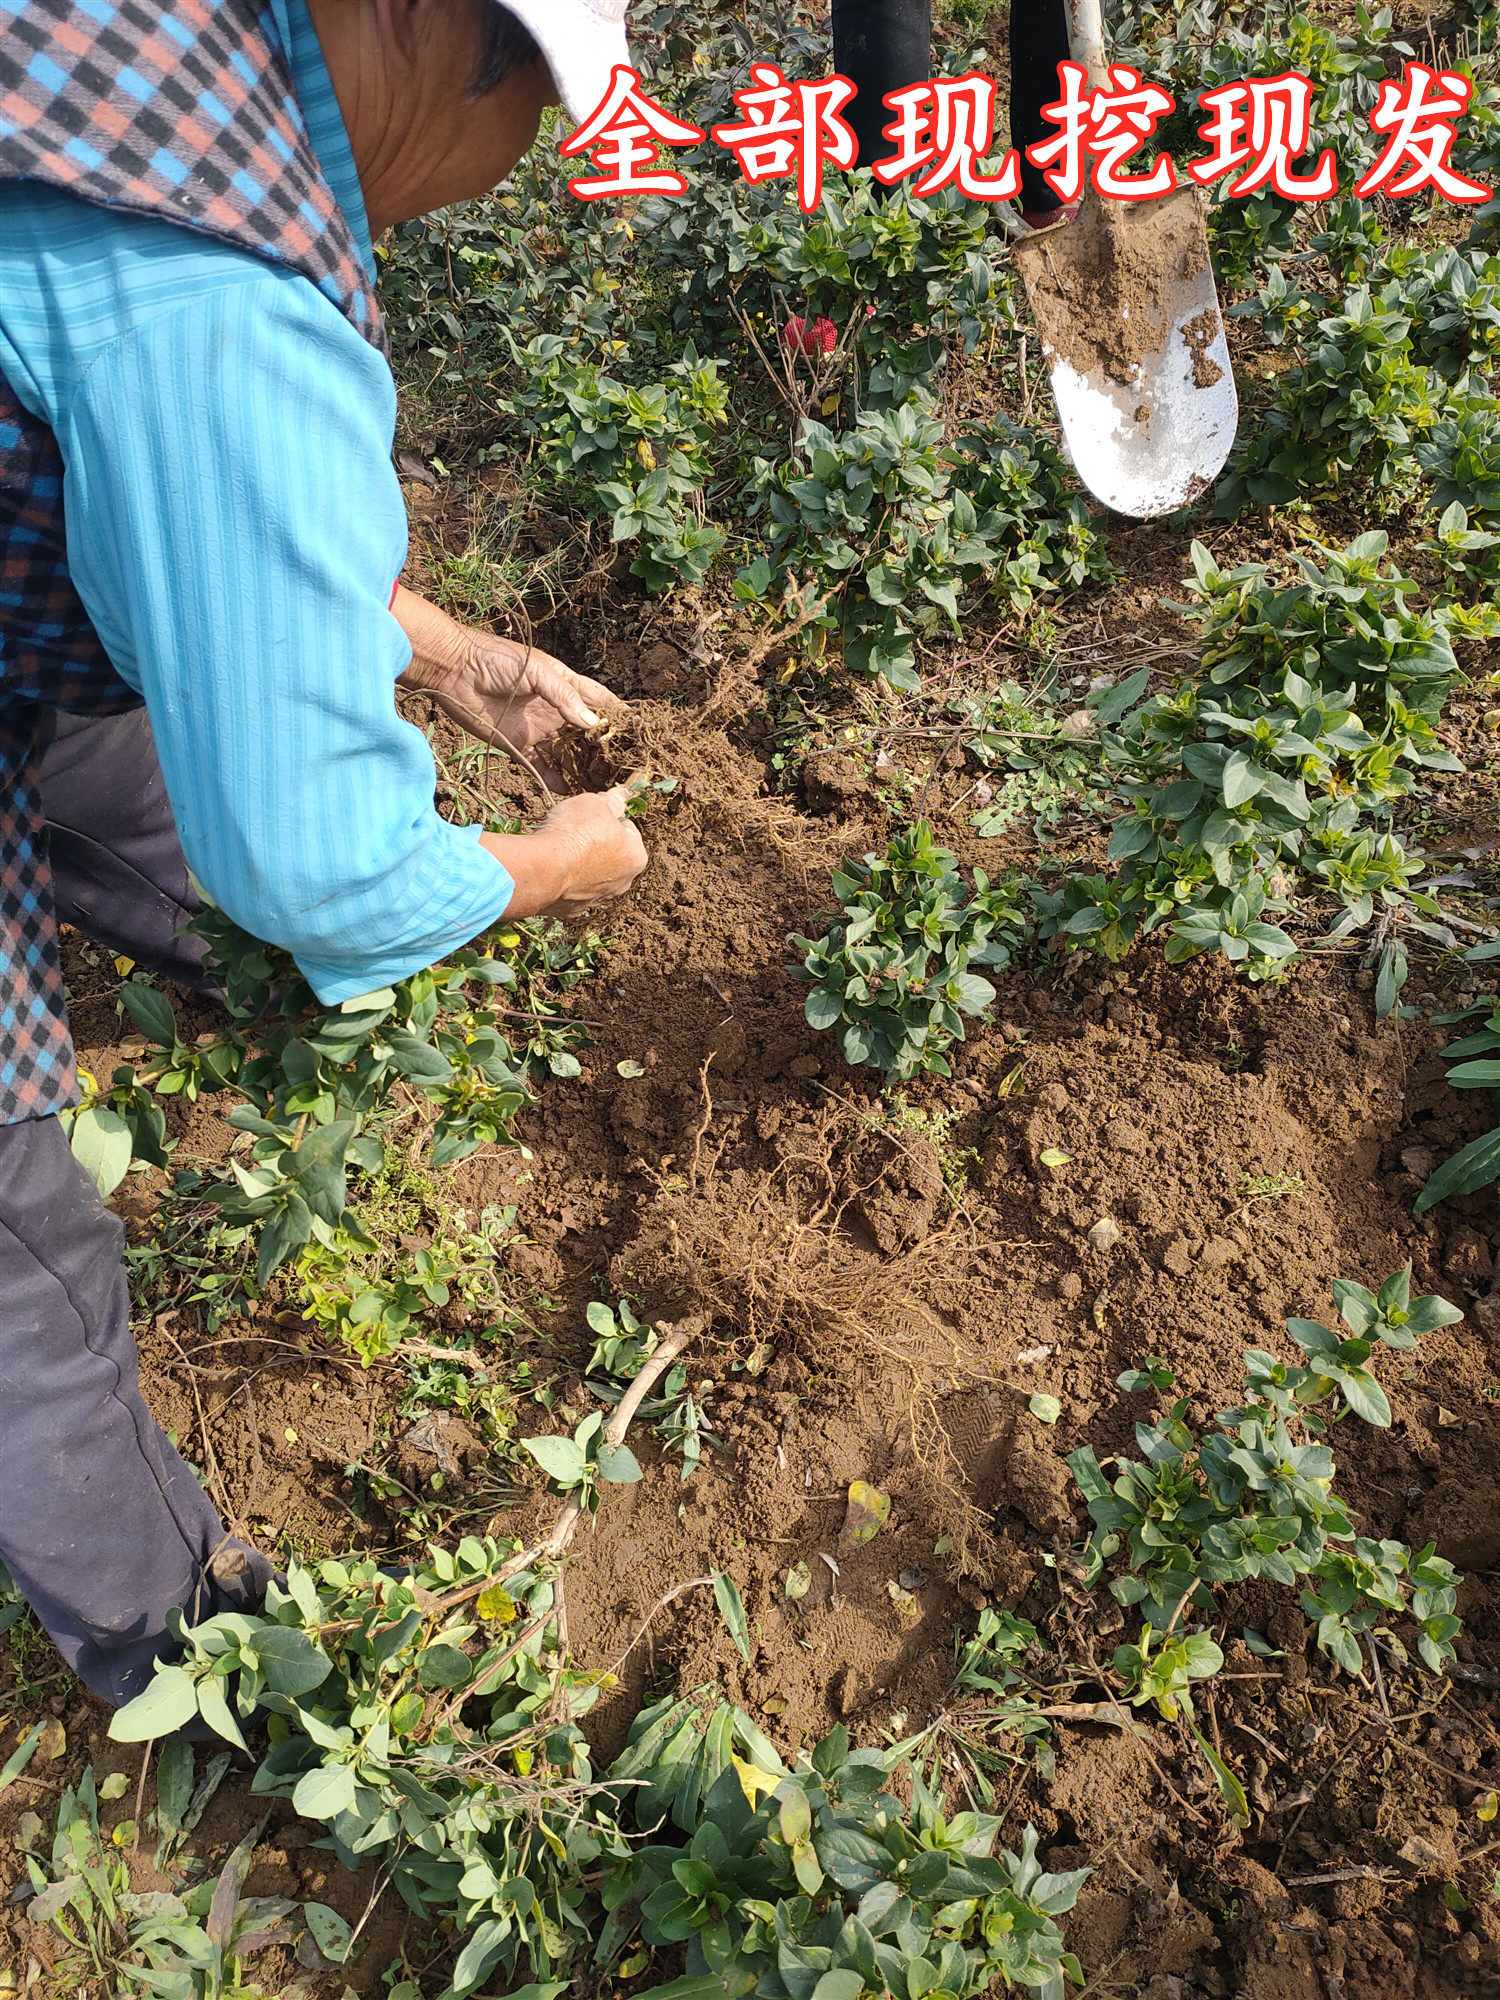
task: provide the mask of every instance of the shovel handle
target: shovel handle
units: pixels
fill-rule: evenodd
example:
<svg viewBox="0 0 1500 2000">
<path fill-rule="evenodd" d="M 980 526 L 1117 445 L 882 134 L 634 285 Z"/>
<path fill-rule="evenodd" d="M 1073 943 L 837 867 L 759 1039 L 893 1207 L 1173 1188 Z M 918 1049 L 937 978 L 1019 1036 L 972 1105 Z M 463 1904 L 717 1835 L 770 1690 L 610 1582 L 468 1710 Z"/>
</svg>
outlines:
<svg viewBox="0 0 1500 2000">
<path fill-rule="evenodd" d="M 1092 89 L 1108 88 L 1109 80 L 1100 0 L 1066 0 L 1071 58 L 1087 70 L 1089 84 Z"/>
</svg>

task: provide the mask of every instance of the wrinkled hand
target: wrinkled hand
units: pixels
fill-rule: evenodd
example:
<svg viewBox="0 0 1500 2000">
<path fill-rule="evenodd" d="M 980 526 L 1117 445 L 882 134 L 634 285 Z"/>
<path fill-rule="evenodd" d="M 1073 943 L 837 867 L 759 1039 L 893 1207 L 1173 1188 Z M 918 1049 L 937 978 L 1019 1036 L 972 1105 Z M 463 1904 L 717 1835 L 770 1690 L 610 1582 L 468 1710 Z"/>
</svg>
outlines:
<svg viewBox="0 0 1500 2000">
<path fill-rule="evenodd" d="M 501 748 L 522 754 L 535 766 L 549 786 L 562 783 L 546 751 L 568 729 L 588 730 L 609 717 L 624 714 L 625 704 L 601 683 L 573 671 L 553 656 L 508 639 L 472 633 L 466 659 L 430 690 L 443 711 L 470 733 Z"/>
<path fill-rule="evenodd" d="M 483 834 L 481 843 L 506 867 L 516 885 L 506 915 L 576 916 L 596 903 L 623 895 L 648 863 L 647 850 L 633 822 L 624 816 L 631 789 L 623 785 L 602 793 L 586 793 L 557 801 L 534 831 L 519 835 Z"/>
</svg>

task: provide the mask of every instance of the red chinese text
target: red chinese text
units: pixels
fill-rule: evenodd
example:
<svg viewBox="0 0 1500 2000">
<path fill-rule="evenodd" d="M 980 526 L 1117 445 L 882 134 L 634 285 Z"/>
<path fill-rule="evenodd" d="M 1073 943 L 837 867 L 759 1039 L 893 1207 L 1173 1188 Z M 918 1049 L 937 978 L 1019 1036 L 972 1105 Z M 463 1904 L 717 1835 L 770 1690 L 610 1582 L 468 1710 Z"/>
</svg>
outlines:
<svg viewBox="0 0 1500 2000">
<path fill-rule="evenodd" d="M 1354 187 L 1355 196 L 1366 198 L 1380 190 L 1392 197 L 1408 197 L 1430 186 L 1451 202 L 1468 204 L 1488 199 L 1493 190 L 1453 170 L 1448 162 L 1456 139 L 1451 120 L 1467 111 L 1473 87 L 1460 73 L 1436 71 L 1419 62 L 1407 63 L 1401 84 L 1389 79 L 1381 83 L 1376 108 L 1369 117 L 1372 130 L 1389 135 L 1384 150 Z"/>
<path fill-rule="evenodd" d="M 590 118 L 559 147 L 566 158 L 589 153 L 598 178 L 580 176 L 569 181 L 570 190 L 580 199 L 591 200 L 622 194 L 682 194 L 688 184 L 681 174 L 671 171 L 639 172 L 641 168 L 655 165 L 658 144 L 678 146 L 701 142 L 707 135 L 698 127 L 680 121 L 640 92 L 640 76 L 631 68 L 619 64 L 613 68 L 610 89 Z"/>
<path fill-rule="evenodd" d="M 1238 177 L 1226 188 L 1230 197 L 1247 198 L 1268 185 L 1280 196 L 1297 201 L 1325 201 L 1337 189 L 1337 168 L 1332 150 L 1324 149 L 1312 173 L 1294 173 L 1291 163 L 1307 152 L 1313 84 L 1304 74 L 1292 72 L 1222 86 L 1200 93 L 1199 104 L 1211 115 L 1198 136 L 1213 149 L 1208 159 L 1190 163 L 1186 170 L 1195 181 L 1205 186 L 1233 171 Z"/>
<path fill-rule="evenodd" d="M 1043 171 L 1043 177 L 1064 202 L 1076 200 L 1083 191 L 1085 157 L 1093 161 L 1090 177 L 1096 193 L 1114 200 L 1156 199 L 1172 191 L 1177 185 L 1171 157 L 1162 154 L 1149 174 L 1124 175 L 1120 168 L 1140 150 L 1160 119 L 1176 109 L 1174 98 L 1156 86 L 1144 83 L 1139 73 L 1127 65 L 1110 65 L 1111 91 L 1086 92 L 1087 74 L 1081 65 L 1067 62 L 1057 65 L 1063 95 L 1056 102 L 1042 107 L 1042 116 L 1061 127 L 1056 137 L 1027 147 L 1027 159 Z"/>
<path fill-rule="evenodd" d="M 873 174 L 888 186 L 920 171 L 909 192 L 923 198 L 953 184 L 971 198 L 988 201 L 1012 198 L 1020 191 L 1019 160 L 1014 148 L 1006 154 L 998 174 L 982 175 L 977 162 L 993 141 L 996 84 L 976 72 L 956 78 L 944 78 L 913 84 L 887 94 L 882 101 L 896 115 L 883 134 L 897 150 L 893 157 L 874 163 Z"/>
<path fill-rule="evenodd" d="M 758 62 L 750 67 L 755 86 L 734 93 L 735 101 L 746 115 L 744 122 L 713 127 L 714 142 L 736 154 L 743 177 L 752 184 L 795 173 L 799 205 L 804 213 L 811 214 L 821 200 L 824 161 L 846 168 L 856 161 L 859 146 L 854 132 L 838 114 L 856 93 L 849 79 L 837 75 L 814 82 L 788 83 L 779 67 Z"/>
</svg>

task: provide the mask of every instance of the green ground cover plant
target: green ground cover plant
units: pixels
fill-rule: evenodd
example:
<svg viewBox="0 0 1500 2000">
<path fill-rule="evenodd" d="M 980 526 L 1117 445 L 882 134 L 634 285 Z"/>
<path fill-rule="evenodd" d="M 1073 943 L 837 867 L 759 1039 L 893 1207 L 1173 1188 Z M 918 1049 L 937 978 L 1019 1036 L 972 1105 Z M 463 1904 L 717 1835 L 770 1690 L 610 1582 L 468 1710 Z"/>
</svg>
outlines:
<svg viewBox="0 0 1500 2000">
<path fill-rule="evenodd" d="M 63 1945 L 50 1990 L 57 1994 L 105 1991 L 122 1996 L 148 1994 L 163 2000 L 267 2000 L 267 1990 L 252 1978 L 248 1960 L 275 1945 L 290 1945 L 305 1928 L 324 1963 L 341 1964 L 350 1944 L 350 1928 L 334 1910 L 321 1903 L 243 1894 L 261 1831 L 257 1827 L 236 1846 L 219 1874 L 189 1887 L 131 1891 L 128 1855 L 138 1836 L 134 1821 L 124 1819 L 106 1832 L 100 1825 L 99 1803 L 122 1796 L 126 1781 L 119 1773 L 97 1786 L 91 1766 L 62 1793 L 49 1846 L 39 1814 L 28 1810 L 19 1821 L 16 1840 L 32 1894 L 25 1911 L 32 1922 L 51 1924 Z M 155 1862 L 160 1873 L 175 1831 L 195 1825 L 229 1758 L 213 1759 L 202 1785 L 193 1786 L 193 1751 L 179 1740 L 164 1746 L 158 1770 L 156 1818 L 164 1838 Z"/>
<path fill-rule="evenodd" d="M 1469 1032 L 1448 1044 L 1442 1054 L 1450 1066 L 1446 1077 L 1451 1088 L 1488 1090 L 1492 1104 L 1500 1114 L 1500 997 L 1492 995 L 1454 1014 L 1436 1017 L 1439 1024 L 1469 1023 Z M 1422 1212 L 1455 1195 L 1471 1194 L 1500 1180 L 1500 1119 L 1496 1127 L 1470 1143 L 1431 1174 L 1416 1200 L 1416 1210 Z M 1500 940 L 1474 946 L 1463 955 L 1470 964 L 1500 959 Z"/>
<path fill-rule="evenodd" d="M 833 889 L 842 910 L 823 939 L 791 938 L 805 956 L 792 975 L 811 986 L 804 1012 L 813 1028 L 836 1029 L 846 1060 L 869 1064 L 901 1080 L 923 1070 L 949 1075 L 945 1051 L 964 1035 L 963 1016 L 981 1015 L 993 999 L 995 988 L 971 966 L 1006 966 L 1021 930 L 1015 886 L 975 871 L 975 894 L 967 897 L 951 852 L 936 845 L 930 826 L 921 821 L 891 841 L 884 855 L 871 853 L 833 876 Z"/>
<path fill-rule="evenodd" d="M 1134 810 L 1114 826 L 1108 854 L 1121 865 L 1113 922 L 1120 940 L 1169 924 L 1168 958 L 1183 959 L 1213 947 L 1263 977 L 1295 952 L 1295 940 L 1263 913 L 1286 911 L 1295 897 L 1332 896 L 1339 906 L 1330 937 L 1367 927 L 1378 910 L 1399 910 L 1418 925 L 1438 915 L 1436 904 L 1410 890 L 1423 865 L 1389 829 L 1391 804 L 1412 792 L 1418 773 L 1462 768 L 1435 734 L 1456 670 L 1449 613 L 1442 607 L 1418 608 L 1419 586 L 1386 562 L 1387 537 L 1375 530 L 1339 550 L 1296 559 L 1297 580 L 1280 588 L 1260 564 L 1224 571 L 1195 543 L 1196 593 L 1186 610 L 1202 634 L 1202 669 L 1172 693 L 1144 700 L 1104 736 L 1105 754 Z M 1080 912 L 1057 926 L 1064 935 L 1107 931 L 1107 924 Z"/>
<path fill-rule="evenodd" d="M 693 1992 L 745 1994 L 764 1985 L 790 2000 L 832 1974 L 852 1996 L 851 1978 L 909 2000 L 940 1990 L 965 2000 L 999 1977 L 1045 2000 L 1061 2000 L 1064 1974 L 1081 1978 L 1057 1927 L 1088 1871 L 1053 1877 L 1041 1869 L 1031 1828 L 1019 1854 L 992 1855 L 999 1822 L 968 1813 L 951 1818 L 903 1758 L 852 1748 L 840 1727 L 790 1769 L 740 1710 L 668 1700 L 638 1715 L 623 1755 L 596 1781 L 576 1722 L 598 1698 L 605 1677 L 575 1672 L 557 1640 L 554 1583 L 493 1542 L 469 1538 L 400 1581 L 366 1565 L 293 1566 L 258 1617 L 225 1614 L 182 1632 L 186 1653 L 115 1719 L 111 1732 L 124 1742 L 167 1733 L 196 1712 L 241 1744 L 241 1722 L 260 1713 L 272 1739 L 254 1784 L 327 1828 L 327 1842 L 347 1865 L 382 1859 L 407 1903 L 422 1917 L 452 1916 L 462 1940 L 444 2000 L 461 2000 L 487 1981 L 529 1974 L 555 1995 L 594 1938 L 593 1964 L 608 1971 L 637 1932 L 648 1946 L 685 1945 Z M 138 1942 L 183 1949 L 183 1921 L 171 1912 Z M 903 1806 L 888 1787 L 893 1774 L 907 1773 L 912 1803 Z"/>
<path fill-rule="evenodd" d="M 1214 1431 L 1195 1436 L 1181 1398 L 1154 1425 L 1136 1425 L 1141 1460 L 1117 1459 L 1118 1477 L 1107 1481 L 1091 1447 L 1080 1447 L 1068 1460 L 1096 1527 L 1091 1549 L 1097 1573 L 1115 1555 L 1128 1552 L 1129 1570 L 1109 1586 L 1120 1602 L 1138 1607 L 1144 1628 L 1140 1643 L 1116 1654 L 1116 1667 L 1137 1694 L 1148 1684 L 1153 1648 L 1194 1611 L 1213 1613 L 1213 1587 L 1261 1576 L 1301 1591 L 1302 1606 L 1317 1625 L 1318 1645 L 1350 1673 L 1361 1672 L 1359 1640 L 1384 1618 L 1409 1616 L 1417 1627 L 1420 1658 L 1436 1674 L 1454 1654 L 1456 1575 L 1430 1546 L 1416 1553 L 1398 1542 L 1360 1537 L 1332 1486 L 1336 1463 L 1329 1443 L 1294 1441 L 1294 1423 L 1318 1439 L 1351 1413 L 1380 1428 L 1391 1425 L 1390 1402 L 1368 1363 L 1379 1345 L 1407 1352 L 1421 1336 L 1463 1318 L 1458 1309 L 1436 1295 L 1411 1301 L 1409 1265 L 1373 1293 L 1349 1280 L 1333 1288 L 1347 1337 L 1311 1320 L 1291 1319 L 1287 1330 L 1308 1357 L 1306 1364 L 1289 1364 L 1262 1350 L 1247 1350 L 1245 1403 L 1218 1414 Z M 1120 1378 L 1131 1390 L 1170 1388 L 1170 1373 L 1160 1368 Z M 1190 1679 L 1215 1670 L 1202 1647 L 1181 1664 Z M 1152 1685 L 1152 1699 L 1181 1693 Z"/>
<path fill-rule="evenodd" d="M 1101 756 L 1096 783 L 1130 808 L 1114 821 L 1106 854 L 1116 871 L 992 885 L 979 873 L 974 908 L 991 916 L 997 958 L 969 951 L 952 857 L 920 845 L 921 826 L 834 879 L 846 916 L 821 940 L 794 938 L 805 957 L 793 975 L 815 986 L 805 1008 L 811 1025 L 837 1029 L 847 1058 L 905 1076 L 924 1066 L 989 999 L 967 963 L 1008 963 L 1029 932 L 1065 951 L 1083 947 L 1115 961 L 1139 938 L 1165 927 L 1169 962 L 1215 950 L 1254 979 L 1276 978 L 1300 947 L 1283 920 L 1324 907 L 1329 944 L 1381 923 L 1392 940 L 1383 952 L 1377 1011 L 1390 1013 L 1407 966 L 1395 925 L 1452 946 L 1436 900 L 1414 886 L 1426 866 L 1392 828 L 1392 805 L 1412 794 L 1422 773 L 1463 769 L 1437 735 L 1448 693 L 1458 679 L 1452 603 L 1421 604 L 1421 587 L 1386 560 L 1388 537 L 1377 529 L 1346 546 L 1297 557 L 1295 580 L 1281 584 L 1259 563 L 1221 571 L 1202 544 L 1193 544 L 1194 598 L 1181 608 L 1202 634 L 1199 668 L 1170 692 L 1148 694 L 1149 668 L 1092 694 L 1087 703 Z"/>
<path fill-rule="evenodd" d="M 749 517 L 767 512 L 771 553 L 738 572 L 741 600 L 762 603 L 814 591 L 826 607 L 810 629 L 839 631 L 843 661 L 857 674 L 881 677 L 896 689 L 917 690 L 916 640 L 934 633 L 940 613 L 958 633 L 960 595 L 977 584 L 1002 594 L 1017 614 L 1030 612 L 1039 593 L 1078 585 L 1110 574 L 1101 538 L 1081 497 L 1064 491 L 1055 447 L 1002 417 L 948 449 L 942 420 L 915 394 L 893 410 L 863 409 L 853 430 L 839 435 L 813 420 L 805 421 L 793 461 L 757 460 Z"/>
<path fill-rule="evenodd" d="M 654 1329 L 637 1318 L 629 1300 L 621 1300 L 615 1309 L 598 1300 L 587 1307 L 587 1322 L 597 1338 L 587 1366 L 589 1390 L 607 1405 L 619 1405 L 629 1386 L 655 1351 L 661 1338 Z M 688 1363 L 677 1360 L 662 1379 L 660 1396 L 643 1401 L 638 1410 L 665 1448 L 682 1456 L 681 1478 L 686 1483 L 700 1467 L 705 1445 L 722 1452 L 728 1449 L 709 1427 L 707 1401 L 714 1384 L 690 1381 Z"/>
<path fill-rule="evenodd" d="M 411 979 L 329 1010 L 320 1007 L 290 958 L 242 932 L 212 907 L 195 922 L 223 979 L 230 1026 L 184 1045 L 172 1001 L 157 987 L 132 979 L 121 988 L 121 1004 L 147 1045 L 142 1066 L 124 1065 L 64 1118 L 74 1151 L 107 1196 L 135 1161 L 174 1172 L 153 1241 L 131 1253 L 138 1277 L 160 1283 L 168 1267 L 198 1280 L 183 1296 L 208 1305 L 214 1323 L 258 1297 L 279 1273 L 305 1315 L 367 1361 L 389 1354 L 428 1311 L 453 1301 L 503 1318 L 495 1258 L 513 1233 L 511 1216 L 488 1211 L 475 1226 L 449 1218 L 429 1174 L 489 1143 L 516 1144 L 512 1125 L 536 1077 L 577 1075 L 577 1030 L 556 1014 L 556 999 L 587 974 L 603 941 L 595 933 L 575 939 L 556 923 L 534 920 L 504 933 L 514 959 L 469 950 Z M 159 1097 L 227 1094 L 238 1100 L 226 1115 L 240 1139 L 223 1166 L 173 1169 Z M 423 1218 L 424 1205 L 443 1217 L 430 1246 L 401 1255 L 395 1241 Z"/>
<path fill-rule="evenodd" d="M 993 1855 L 999 1821 L 972 1812 L 946 1817 L 934 1784 L 945 1752 L 959 1752 L 980 1783 L 1024 1757 L 1048 1758 L 1050 1715 L 1094 1713 L 1039 1699 L 1028 1668 L 1046 1652 L 1029 1621 L 989 1610 L 959 1652 L 955 1712 L 887 1750 L 853 1749 L 842 1726 L 788 1766 L 749 1718 L 730 1705 L 670 1696 L 638 1714 L 621 1757 L 597 1775 L 578 1723 L 613 1680 L 572 1664 L 561 1616 L 562 1558 L 573 1525 L 597 1505 L 597 1481 L 640 1477 L 623 1431 L 694 1330 L 685 1324 L 660 1340 L 612 1423 L 522 1441 L 564 1505 L 552 1534 L 532 1548 L 471 1535 L 401 1575 L 364 1563 L 292 1564 L 259 1611 L 175 1625 L 183 1650 L 111 1724 L 118 1741 L 165 1737 L 196 1715 L 238 1747 L 256 1719 L 270 1736 L 253 1788 L 289 1799 L 348 1867 L 378 1858 L 416 1914 L 454 1919 L 458 1952 L 443 2000 L 464 2000 L 488 1979 L 564 1980 L 592 1941 L 594 1966 L 609 1970 L 631 1944 L 686 1948 L 686 1977 L 659 1990 L 682 2000 L 766 1990 L 794 2000 L 830 1977 L 906 2000 L 975 1995 L 996 1977 L 1052 2000 L 1079 1974 L 1057 1927 L 1088 1871 L 1044 1876 L 1030 1828 L 1020 1854 Z M 1372 1292 L 1349 1280 L 1333 1287 L 1345 1334 L 1309 1320 L 1287 1322 L 1305 1364 L 1249 1350 L 1244 1402 L 1195 1433 L 1184 1398 L 1135 1433 L 1141 1458 L 1118 1457 L 1112 1481 L 1087 1445 L 1067 1461 L 1095 1523 L 1081 1572 L 1092 1586 L 1123 1556 L 1110 1592 L 1142 1620 L 1111 1661 L 1119 1701 L 1186 1724 L 1235 1821 L 1248 1817 L 1241 1780 L 1196 1726 L 1192 1688 L 1217 1674 L 1224 1657 L 1202 1622 L 1221 1586 L 1258 1576 L 1296 1591 L 1325 1654 L 1354 1676 L 1377 1633 L 1394 1659 L 1407 1657 L 1395 1624 L 1411 1621 L 1422 1666 L 1436 1674 L 1455 1656 L 1457 1575 L 1434 1551 L 1362 1536 L 1336 1492 L 1329 1430 L 1349 1416 L 1388 1427 L 1391 1408 L 1369 1363 L 1381 1346 L 1401 1353 L 1461 1315 L 1440 1297 L 1410 1298 L 1410 1266 Z M 624 1308 L 595 1315 L 604 1359 L 620 1366 L 655 1333 Z M 744 1607 L 730 1578 L 719 1573 L 693 1581 L 712 1588 L 735 1642 L 749 1659 Z M 1171 1391 L 1172 1373 L 1155 1359 L 1119 1378 L 1127 1393 Z M 899 1774 L 909 1805 L 888 1789 Z"/>
</svg>

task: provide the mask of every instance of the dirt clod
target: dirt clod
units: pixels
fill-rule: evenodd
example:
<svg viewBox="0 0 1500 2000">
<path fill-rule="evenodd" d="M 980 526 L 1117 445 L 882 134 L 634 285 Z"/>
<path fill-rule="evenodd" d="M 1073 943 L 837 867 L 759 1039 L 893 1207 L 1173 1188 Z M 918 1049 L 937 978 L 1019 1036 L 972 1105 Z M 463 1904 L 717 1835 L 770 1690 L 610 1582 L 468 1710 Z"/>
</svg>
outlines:
<svg viewBox="0 0 1500 2000">
<path fill-rule="evenodd" d="M 1096 374 L 1125 387 L 1140 380 L 1143 363 L 1161 351 L 1169 333 L 1172 303 L 1180 288 L 1205 269 L 1206 247 L 1201 207 L 1195 194 L 1186 191 L 1159 202 L 1124 204 L 1085 199 L 1074 222 L 1064 231 L 1022 240 L 1014 248 L 1048 355 L 1067 361 L 1082 377 Z M 1200 386 L 1198 349 L 1194 346 L 1195 381 Z M 1212 382 L 1222 372 L 1205 358 Z"/>
</svg>

